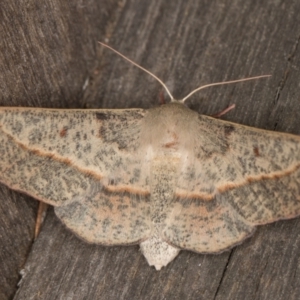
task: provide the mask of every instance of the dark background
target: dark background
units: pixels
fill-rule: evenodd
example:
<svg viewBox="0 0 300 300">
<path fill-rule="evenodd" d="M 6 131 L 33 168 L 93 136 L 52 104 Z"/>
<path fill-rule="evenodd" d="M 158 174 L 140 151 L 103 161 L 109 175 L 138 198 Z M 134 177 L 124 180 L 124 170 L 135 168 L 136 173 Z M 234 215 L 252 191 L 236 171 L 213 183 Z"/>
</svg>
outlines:
<svg viewBox="0 0 300 300">
<path fill-rule="evenodd" d="M 0 105 L 67 108 L 114 108 L 137 107 L 148 108 L 158 105 L 162 87 L 149 76 L 97 44 L 97 40 L 106 42 L 160 77 L 169 87 L 176 98 L 182 98 L 198 85 L 270 73 L 272 78 L 205 89 L 189 100 L 189 106 L 200 113 L 213 114 L 235 102 L 236 108 L 221 118 L 259 128 L 300 134 L 300 2 L 296 0 L 249 1 L 239 0 L 203 0 L 153 1 L 131 0 L 127 1 L 89 0 L 72 1 L 60 0 L 2 0 L 0 4 Z M 300 299 L 300 262 L 298 256 L 300 252 L 300 219 L 284 221 L 258 228 L 253 237 L 234 249 L 219 255 L 201 255 L 183 250 L 175 260 L 159 272 L 148 266 L 138 247 L 105 247 L 86 244 L 69 232 L 58 220 L 50 207 L 40 235 L 34 244 L 33 239 L 37 201 L 0 185 L 0 299 L 234 299 Z"/>
</svg>

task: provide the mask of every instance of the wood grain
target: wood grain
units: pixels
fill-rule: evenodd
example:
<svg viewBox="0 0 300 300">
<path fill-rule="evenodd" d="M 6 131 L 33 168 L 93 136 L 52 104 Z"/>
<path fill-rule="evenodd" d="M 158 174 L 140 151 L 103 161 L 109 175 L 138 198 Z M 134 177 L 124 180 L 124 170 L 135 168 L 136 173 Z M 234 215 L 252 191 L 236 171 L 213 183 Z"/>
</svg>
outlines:
<svg viewBox="0 0 300 300">
<path fill-rule="evenodd" d="M 214 114 L 234 102 L 237 107 L 222 118 L 227 120 L 260 128 L 300 134 L 299 73 L 300 57 L 299 45 L 300 19 L 300 4 L 295 1 L 211 1 L 169 1 L 163 0 L 148 2 L 139 0 L 125 1 L 80 1 L 69 3 L 61 0 L 12 2 L 5 0 L 0 3 L 1 32 L 0 57 L 1 106 L 79 107 L 97 107 L 114 108 L 137 107 L 147 108 L 157 106 L 162 89 L 154 80 L 97 45 L 97 39 L 106 42 L 156 74 L 166 82 L 176 98 L 181 98 L 194 88 L 203 84 L 263 74 L 272 74 L 271 79 L 213 88 L 204 90 L 189 100 L 189 106 L 204 114 Z M 201 255 L 183 251 L 173 263 L 159 273 L 148 266 L 137 247 L 104 247 L 86 244 L 66 230 L 50 209 L 40 235 L 33 245 L 35 201 L 27 197 L 9 191 L 1 185 L 0 208 L 0 299 L 232 299 L 299 299 L 300 262 L 298 256 L 300 245 L 300 219 L 281 222 L 259 228 L 252 238 L 231 251 L 218 255 Z M 17 288 L 20 268 L 24 268 L 23 279 Z"/>
</svg>

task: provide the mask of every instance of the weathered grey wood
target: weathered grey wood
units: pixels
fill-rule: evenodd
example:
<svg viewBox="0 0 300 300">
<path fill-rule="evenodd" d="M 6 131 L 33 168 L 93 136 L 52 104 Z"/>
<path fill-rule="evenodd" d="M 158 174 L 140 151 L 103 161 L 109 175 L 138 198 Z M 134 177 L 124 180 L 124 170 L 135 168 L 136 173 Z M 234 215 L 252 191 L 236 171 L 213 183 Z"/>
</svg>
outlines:
<svg viewBox="0 0 300 300">
<path fill-rule="evenodd" d="M 181 98 L 194 88 L 202 84 L 263 74 L 272 74 L 271 79 L 206 89 L 189 100 L 191 107 L 204 114 L 213 114 L 234 102 L 237 108 L 226 115 L 224 119 L 256 127 L 300 134 L 299 69 L 300 5 L 299 1 L 217 1 L 168 1 L 164 0 L 152 1 L 79 1 L 70 3 L 58 0 L 46 1 L 29 1 L 16 4 L 6 0 L 0 3 L 1 32 L 0 71 L 1 94 L 0 105 L 12 105 L 58 107 L 151 107 L 158 104 L 161 88 L 157 82 L 96 44 L 97 40 L 106 41 L 156 74 L 166 82 L 176 97 Z M 50 209 L 38 240 L 33 245 L 24 268 L 24 276 L 17 291 L 19 261 L 24 261 L 31 245 L 35 201 L 11 192 L 12 198 L 0 195 L 0 243 L 1 247 L 0 260 L 0 298 L 31 299 L 293 299 L 299 299 L 300 265 L 298 254 L 300 250 L 300 220 L 285 221 L 259 228 L 253 237 L 231 251 L 218 255 L 201 255 L 184 251 L 166 268 L 159 272 L 149 267 L 137 247 L 105 247 L 86 244 L 66 230 Z M 4 251 L 11 251 L 11 257 L 3 255 Z M 83 92 L 83 86 L 88 77 L 88 85 Z M 15 221 L 19 229 L 11 228 Z"/>
<path fill-rule="evenodd" d="M 32 244 L 32 239 L 34 228 L 35 216 L 35 212 L 37 205 L 36 201 L 32 201 L 26 196 L 14 193 L 4 186 L 0 186 L 0 299 L 9 299 L 15 292 L 17 283 L 20 277 L 19 272 L 24 266 Z"/>
</svg>

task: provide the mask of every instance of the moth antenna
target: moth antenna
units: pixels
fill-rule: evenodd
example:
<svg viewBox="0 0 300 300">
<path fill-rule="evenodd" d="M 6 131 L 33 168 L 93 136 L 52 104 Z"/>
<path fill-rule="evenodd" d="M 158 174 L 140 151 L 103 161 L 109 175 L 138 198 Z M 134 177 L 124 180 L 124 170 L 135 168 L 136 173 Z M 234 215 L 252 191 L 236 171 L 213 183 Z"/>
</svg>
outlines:
<svg viewBox="0 0 300 300">
<path fill-rule="evenodd" d="M 202 86 L 201 86 L 197 88 L 191 92 L 185 97 L 181 100 L 178 101 L 184 103 L 187 99 L 195 93 L 202 89 L 213 86 L 221 85 L 226 84 L 236 83 L 246 81 L 262 78 L 271 77 L 271 75 L 259 75 L 261 76 L 249 77 L 251 78 L 246 78 L 235 80 L 230 81 L 220 82 L 209 84 Z"/>
<path fill-rule="evenodd" d="M 171 98 L 171 102 L 175 101 L 174 98 L 167 87 L 163 82 L 161 79 L 160 79 L 155 75 L 146 69 L 139 65 L 116 50 L 104 43 L 98 41 L 98 43 L 114 52 L 120 56 L 134 65 L 150 75 L 158 81 L 164 88 L 170 97 Z"/>
</svg>

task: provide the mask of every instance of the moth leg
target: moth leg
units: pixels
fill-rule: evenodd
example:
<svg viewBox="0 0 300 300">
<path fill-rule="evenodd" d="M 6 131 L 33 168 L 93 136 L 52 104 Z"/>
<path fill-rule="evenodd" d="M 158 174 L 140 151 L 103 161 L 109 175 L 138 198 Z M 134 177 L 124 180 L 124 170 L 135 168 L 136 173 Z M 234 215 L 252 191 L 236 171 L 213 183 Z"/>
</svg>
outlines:
<svg viewBox="0 0 300 300">
<path fill-rule="evenodd" d="M 159 94 L 159 105 L 165 105 L 166 103 L 164 93 L 164 91 L 160 91 Z"/>
<path fill-rule="evenodd" d="M 233 104 L 231 105 L 219 112 L 215 114 L 211 115 L 211 117 L 218 118 L 219 118 L 223 115 L 224 115 L 230 111 L 235 108 L 235 104 Z"/>
<path fill-rule="evenodd" d="M 34 239 L 35 241 L 40 232 L 41 227 L 45 217 L 48 206 L 49 205 L 43 202 L 39 201 L 39 205 L 36 219 L 35 228 Z"/>
</svg>

